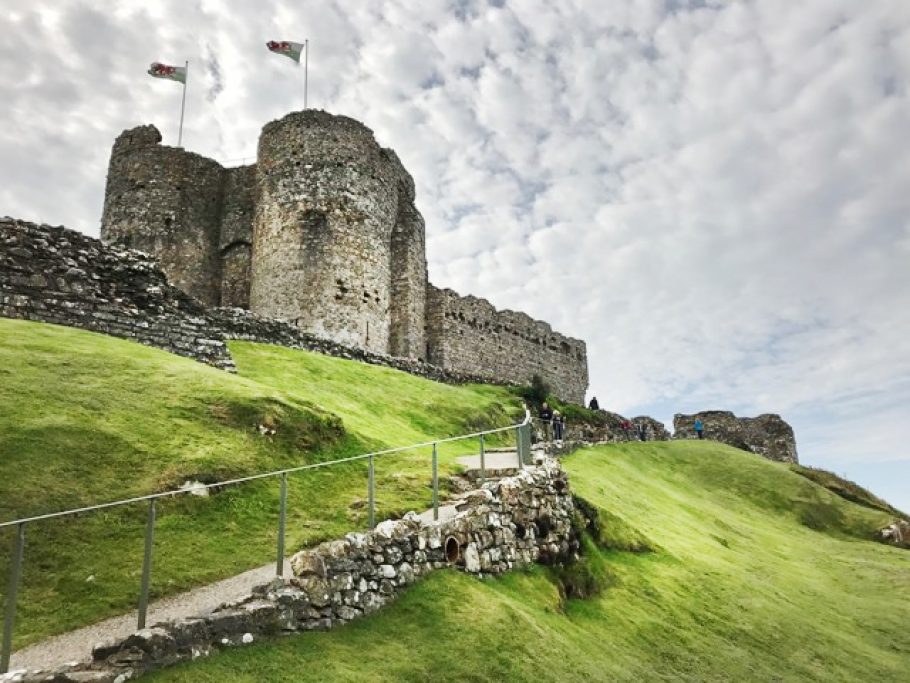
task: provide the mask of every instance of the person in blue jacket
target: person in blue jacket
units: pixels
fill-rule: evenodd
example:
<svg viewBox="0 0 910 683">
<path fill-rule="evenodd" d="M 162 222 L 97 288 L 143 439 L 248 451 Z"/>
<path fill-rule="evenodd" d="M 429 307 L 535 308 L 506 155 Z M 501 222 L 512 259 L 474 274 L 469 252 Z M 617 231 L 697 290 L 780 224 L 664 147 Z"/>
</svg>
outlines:
<svg viewBox="0 0 910 683">
<path fill-rule="evenodd" d="M 700 419 L 696 419 L 694 425 L 694 429 L 697 435 L 698 439 L 703 439 L 703 432 L 704 426 Z"/>
</svg>

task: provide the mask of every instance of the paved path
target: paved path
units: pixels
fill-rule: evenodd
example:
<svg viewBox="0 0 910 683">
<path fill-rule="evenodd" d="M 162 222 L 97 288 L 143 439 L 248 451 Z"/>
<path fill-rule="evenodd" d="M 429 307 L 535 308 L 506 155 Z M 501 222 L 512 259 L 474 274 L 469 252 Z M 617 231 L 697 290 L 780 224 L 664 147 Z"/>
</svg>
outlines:
<svg viewBox="0 0 910 683">
<path fill-rule="evenodd" d="M 72 662 L 88 660 L 94 646 L 109 639 L 126 637 L 136 630 L 136 613 L 132 612 L 50 638 L 13 653 L 9 670 L 26 669 L 48 669 Z M 271 563 L 227 579 L 159 600 L 149 605 L 147 624 L 191 616 L 211 611 L 223 603 L 246 598 L 255 586 L 266 583 L 275 576 L 275 564 Z M 490 476 L 501 476 L 505 471 L 518 469 L 517 453 L 513 451 L 489 451 L 485 456 L 485 464 Z M 480 470 L 480 459 L 478 455 L 461 457 L 456 460 L 468 470 Z M 456 515 L 455 504 L 440 505 L 439 520 L 444 521 Z M 431 508 L 420 515 L 421 519 L 428 522 L 433 520 L 433 512 Z M 286 559 L 284 576 L 292 576 L 289 563 Z"/>
<path fill-rule="evenodd" d="M 86 627 L 55 636 L 13 653 L 9 670 L 24 669 L 50 669 L 67 663 L 88 660 L 95 645 L 109 639 L 128 636 L 137 629 L 137 615 L 133 613 L 108 619 Z M 147 624 L 205 613 L 225 603 L 241 599 L 249 595 L 254 587 L 269 582 L 275 575 L 275 562 L 227 579 L 159 600 L 149 605 Z M 285 560 L 284 576 L 291 576 L 290 564 Z"/>
<path fill-rule="evenodd" d="M 516 451 L 512 450 L 510 451 L 494 451 L 485 453 L 485 466 L 488 471 L 513 470 L 517 470 L 519 466 Z M 455 460 L 469 471 L 474 470 L 480 471 L 480 455 L 468 456 L 459 457 Z"/>
</svg>

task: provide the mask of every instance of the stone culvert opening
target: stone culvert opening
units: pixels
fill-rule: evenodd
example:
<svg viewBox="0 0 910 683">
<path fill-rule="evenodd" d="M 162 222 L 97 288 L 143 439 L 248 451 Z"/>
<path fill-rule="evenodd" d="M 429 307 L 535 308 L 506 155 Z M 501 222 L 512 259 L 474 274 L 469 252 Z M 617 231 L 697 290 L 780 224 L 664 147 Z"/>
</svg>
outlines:
<svg viewBox="0 0 910 683">
<path fill-rule="evenodd" d="M 541 516 L 537 522 L 538 534 L 540 538 L 546 538 L 550 533 L 552 529 L 552 524 L 550 518 L 547 516 Z"/>
<path fill-rule="evenodd" d="M 447 563 L 454 564 L 461 558 L 461 546 L 457 539 L 453 536 L 448 536 L 445 542 L 445 555 Z"/>
</svg>

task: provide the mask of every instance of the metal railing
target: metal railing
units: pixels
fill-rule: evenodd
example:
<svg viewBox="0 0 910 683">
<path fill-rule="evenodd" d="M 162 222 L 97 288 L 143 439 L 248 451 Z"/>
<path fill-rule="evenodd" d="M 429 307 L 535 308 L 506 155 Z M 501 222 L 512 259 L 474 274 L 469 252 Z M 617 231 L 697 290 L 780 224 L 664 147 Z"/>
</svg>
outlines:
<svg viewBox="0 0 910 683">
<path fill-rule="evenodd" d="M 368 460 L 368 525 L 371 530 L 375 525 L 375 458 L 423 448 L 432 447 L 432 500 L 434 521 L 439 519 L 438 445 L 477 438 L 480 442 L 481 482 L 486 480 L 485 455 L 485 438 L 490 435 L 514 431 L 516 436 L 516 448 L 519 466 L 530 464 L 530 414 L 526 411 L 524 420 L 518 424 L 367 453 L 340 459 L 278 470 L 206 484 L 57 512 L 38 515 L 0 523 L 0 529 L 15 527 L 16 531 L 6 599 L 3 638 L 0 644 L 0 675 L 9 671 L 18 592 L 24 558 L 26 525 L 43 521 L 144 502 L 148 503 L 143 559 L 138 606 L 138 629 L 145 628 L 149 600 L 156 515 L 156 502 L 161 499 L 276 477 L 280 477 L 280 488 L 276 572 L 276 576 L 283 577 L 284 567 L 288 475 L 358 461 Z"/>
</svg>

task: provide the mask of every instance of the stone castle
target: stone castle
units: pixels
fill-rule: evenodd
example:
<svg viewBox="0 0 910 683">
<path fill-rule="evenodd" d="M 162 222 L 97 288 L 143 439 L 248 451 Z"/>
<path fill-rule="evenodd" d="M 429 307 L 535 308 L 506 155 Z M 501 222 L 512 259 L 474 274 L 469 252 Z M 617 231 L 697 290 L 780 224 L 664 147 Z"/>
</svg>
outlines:
<svg viewBox="0 0 910 683">
<path fill-rule="evenodd" d="M 305 333 L 366 352 L 426 362 L 448 371 L 467 373 L 503 382 L 524 383 L 537 373 L 564 399 L 582 403 L 588 382 L 585 342 L 554 332 L 550 325 L 513 311 L 498 311 L 486 301 L 432 286 L 427 277 L 424 220 L 415 205 L 414 181 L 393 151 L 379 146 L 371 130 L 354 119 L 306 109 L 267 124 L 260 135 L 256 164 L 229 168 L 197 154 L 161 145 L 161 135 L 153 125 L 127 130 L 115 140 L 109 166 L 101 231 L 102 241 L 154 255 L 171 283 L 210 307 L 239 307 L 260 317 L 288 321 Z"/>
</svg>

